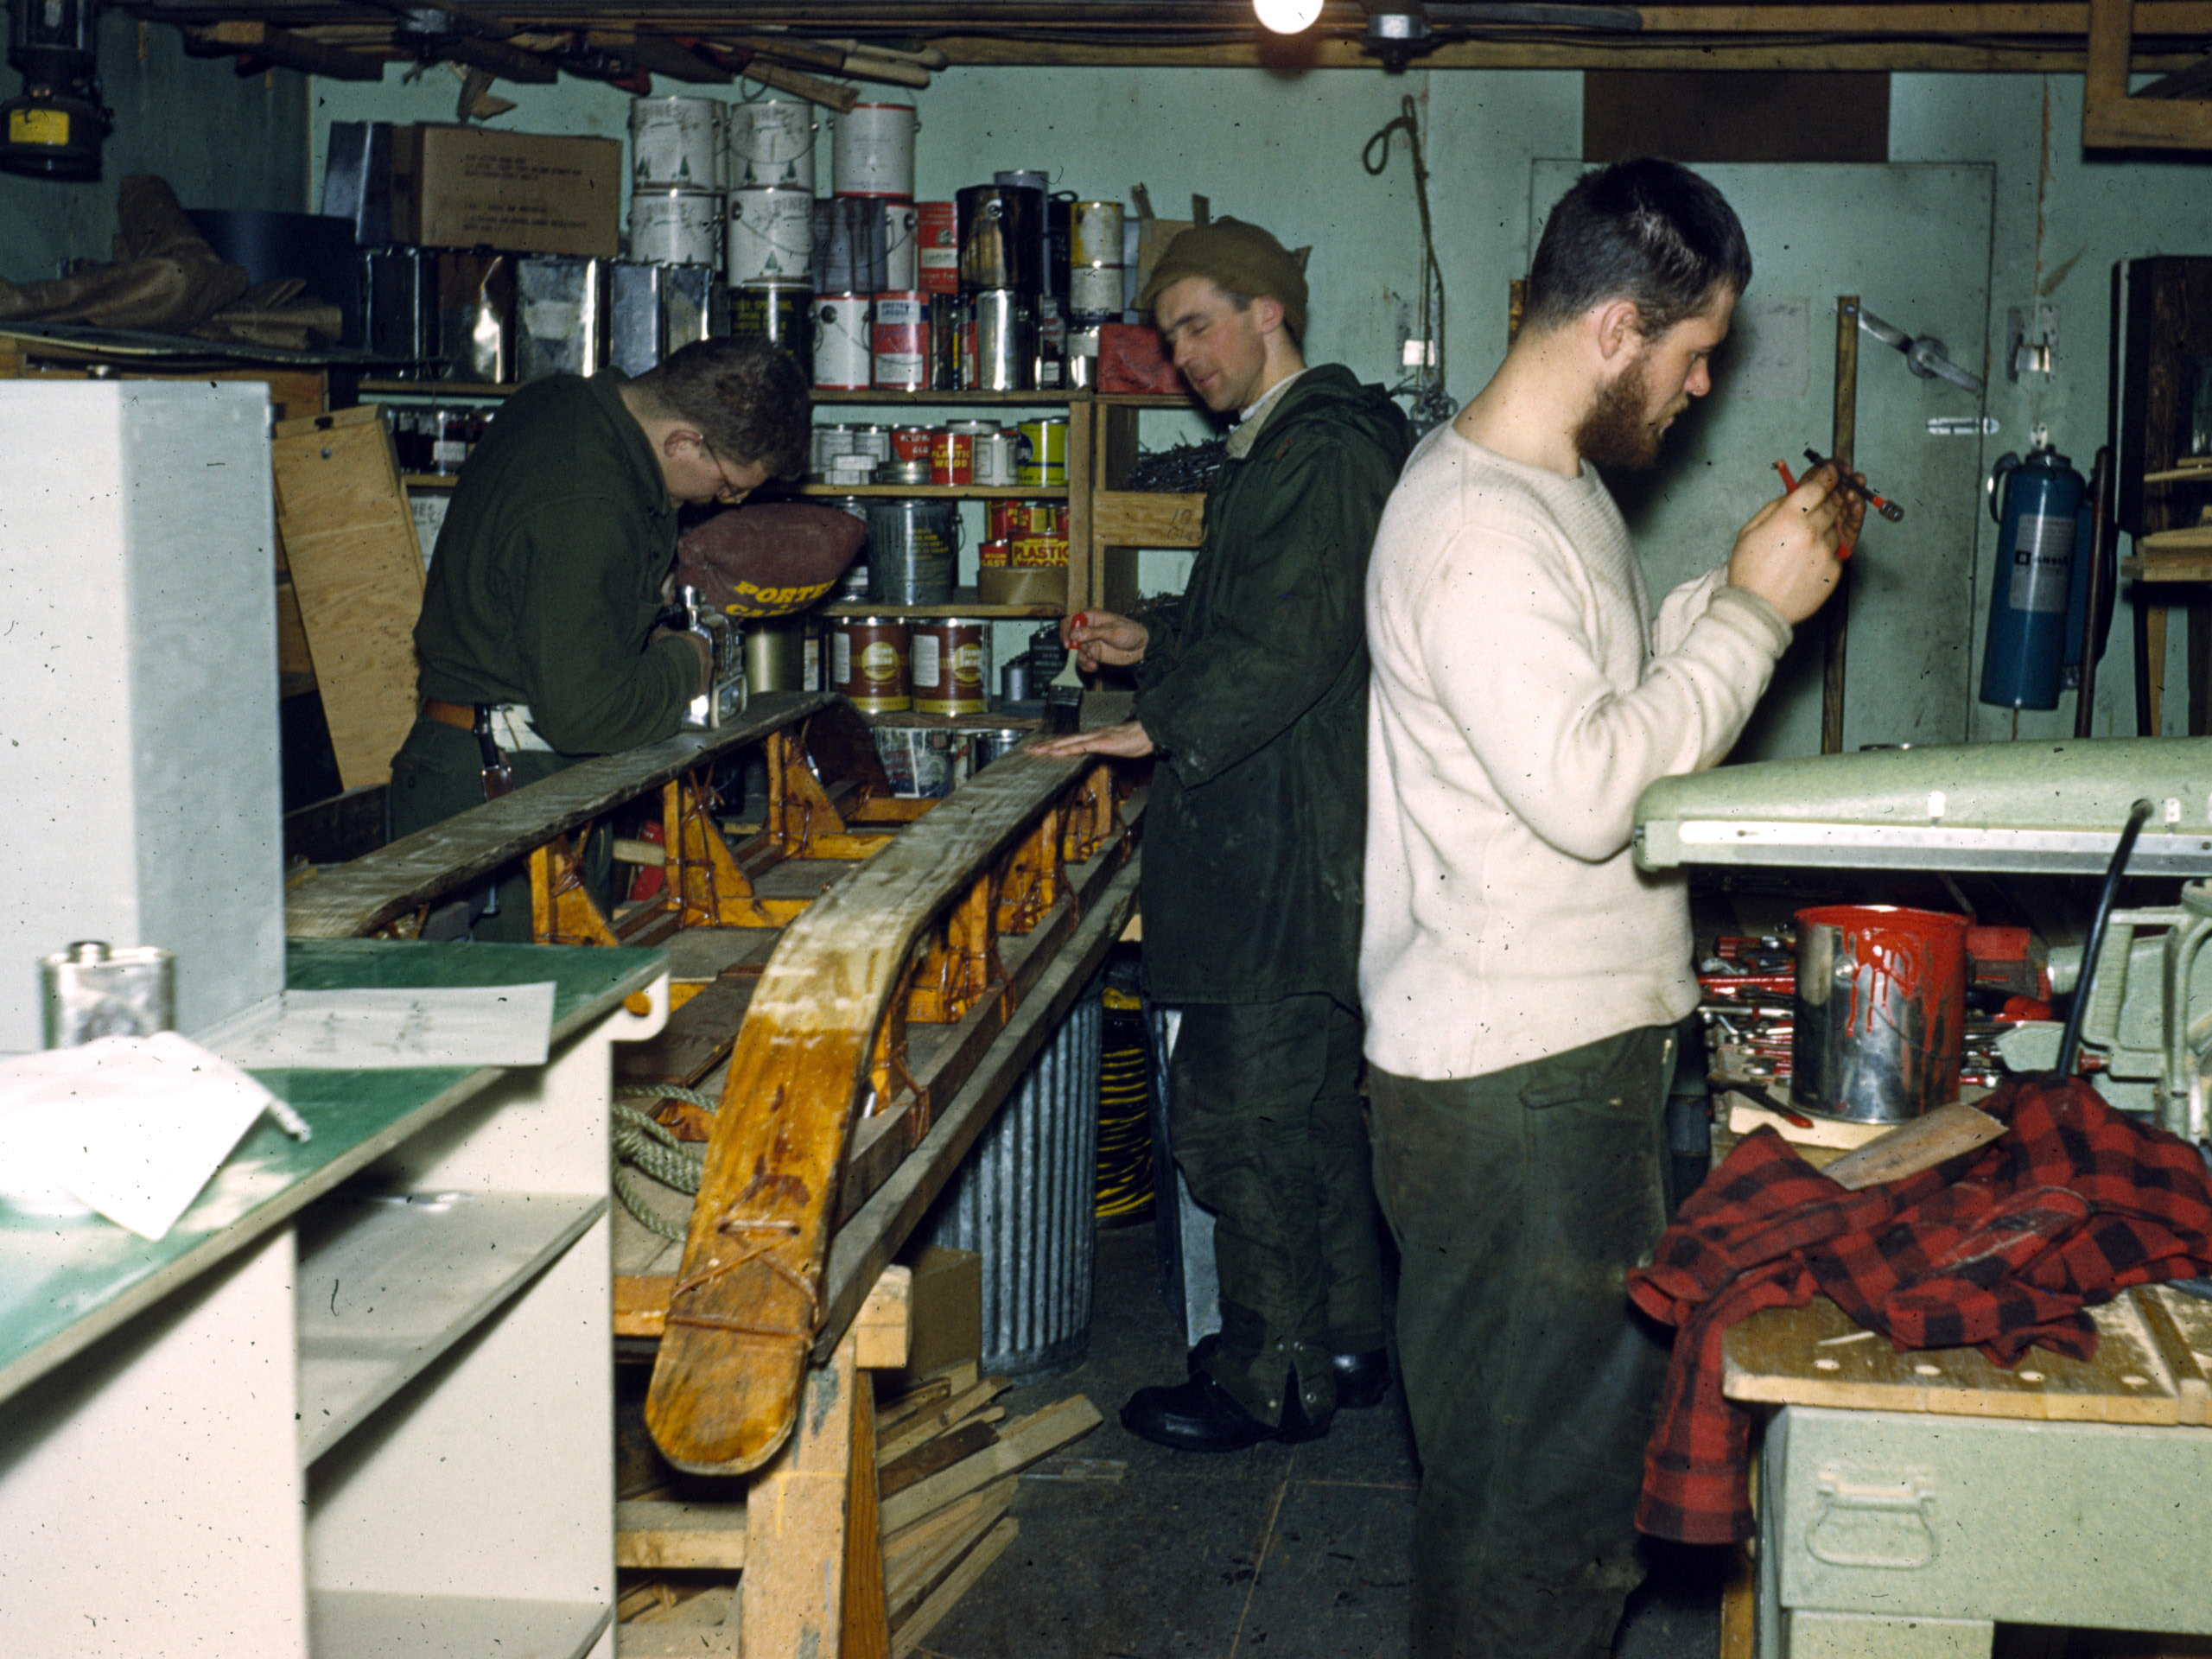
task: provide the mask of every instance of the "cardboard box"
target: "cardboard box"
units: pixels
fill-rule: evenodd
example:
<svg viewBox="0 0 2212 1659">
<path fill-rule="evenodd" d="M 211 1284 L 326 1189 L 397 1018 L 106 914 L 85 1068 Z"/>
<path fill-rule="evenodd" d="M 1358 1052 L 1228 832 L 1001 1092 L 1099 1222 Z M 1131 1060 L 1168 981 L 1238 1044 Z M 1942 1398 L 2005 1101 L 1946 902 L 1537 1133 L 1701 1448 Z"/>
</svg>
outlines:
<svg viewBox="0 0 2212 1659">
<path fill-rule="evenodd" d="M 981 1352 L 981 1256 L 977 1253 L 932 1246 L 922 1249 L 912 1258 L 911 1333 L 906 1376 L 915 1379 L 965 1361 L 978 1361 Z"/>
<path fill-rule="evenodd" d="M 465 248 L 485 246 L 505 251 L 611 257 L 618 255 L 622 159 L 620 142 L 608 138 L 502 132 L 459 125 L 417 124 L 392 134 L 392 233 L 400 239 L 425 246 Z"/>
</svg>

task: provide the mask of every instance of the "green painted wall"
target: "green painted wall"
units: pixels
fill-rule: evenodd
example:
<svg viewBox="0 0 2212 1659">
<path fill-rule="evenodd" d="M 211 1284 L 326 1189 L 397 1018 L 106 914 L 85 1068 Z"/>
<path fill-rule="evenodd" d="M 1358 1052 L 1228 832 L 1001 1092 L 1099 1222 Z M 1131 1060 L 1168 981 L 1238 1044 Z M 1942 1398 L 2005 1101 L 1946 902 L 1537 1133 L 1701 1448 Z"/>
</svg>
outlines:
<svg viewBox="0 0 2212 1659">
<path fill-rule="evenodd" d="M 1182 216 L 1193 192 L 1208 196 L 1213 212 L 1254 219 L 1313 252 L 1310 356 L 1344 361 L 1365 378 L 1395 381 L 1400 318 L 1418 293 L 1419 226 L 1409 166 L 1400 145 L 1378 178 L 1362 168 L 1363 146 L 1413 96 L 1424 127 L 1438 253 L 1447 277 L 1449 390 L 1462 399 L 1478 389 L 1503 347 L 1507 287 L 1529 257 L 1531 162 L 1580 152 L 1581 78 L 1565 72 L 1177 71 L 970 69 L 949 70 L 918 94 L 917 193 L 938 199 L 1001 168 L 1045 168 L 1058 189 L 1122 200 L 1141 181 L 1163 215 Z M 1891 160 L 1986 162 L 1996 173 L 1995 252 L 1987 341 L 1947 341 L 1957 360 L 1993 372 L 1987 407 L 2002 430 L 1980 444 L 1984 467 L 2004 449 L 2024 449 L 2038 422 L 2084 468 L 2104 437 L 2108 276 L 2113 260 L 2135 253 L 2212 251 L 2212 178 L 2206 157 L 2086 161 L 2081 151 L 2079 77 L 1899 74 L 1891 82 Z M 458 79 L 435 68 L 404 85 L 395 69 L 380 86 L 317 83 L 311 116 L 316 156 L 331 119 L 452 120 Z M 512 130 L 626 135 L 627 98 L 606 87 L 569 81 L 549 88 L 498 88 L 518 107 L 493 124 Z M 2061 308 L 2057 372 L 2012 383 L 2002 368 L 2006 309 L 2042 301 Z M 2124 613 L 2101 680 L 2100 731 L 2133 730 L 2132 666 Z M 1980 644 L 1993 527 L 1983 516 L 1977 546 L 1950 550 L 1976 572 L 1976 610 L 1956 623 Z M 1877 245 L 1834 248 L 1834 292 L 1850 292 L 1885 251 Z M 1148 421 L 1147 442 L 1163 443 L 1202 429 L 1194 418 Z M 2070 699 L 2054 715 L 2023 717 L 2024 735 L 2072 729 Z M 2004 735 L 2011 716 L 1977 708 L 1967 715 L 1977 736 Z M 831 188 L 827 135 L 817 156 L 821 188 Z M 1147 566 L 1147 578 L 1174 579 L 1173 560 Z M 2178 695 L 2168 699 L 2171 730 L 2184 718 Z M 2183 683 L 2177 644 L 2168 682 Z M 870 89 L 864 96 L 905 99 L 905 92 Z"/>
<path fill-rule="evenodd" d="M 294 73 L 238 78 L 229 60 L 187 58 L 180 31 L 110 14 L 102 18 L 99 36 L 99 70 L 116 127 L 105 145 L 100 180 L 69 184 L 0 172 L 0 277 L 20 283 L 48 280 L 65 257 L 107 258 L 115 236 L 117 191 L 124 176 L 149 172 L 168 179 L 183 206 L 296 211 L 307 207 L 309 83 Z M 0 68 L 6 97 L 18 94 L 21 77 Z"/>
</svg>

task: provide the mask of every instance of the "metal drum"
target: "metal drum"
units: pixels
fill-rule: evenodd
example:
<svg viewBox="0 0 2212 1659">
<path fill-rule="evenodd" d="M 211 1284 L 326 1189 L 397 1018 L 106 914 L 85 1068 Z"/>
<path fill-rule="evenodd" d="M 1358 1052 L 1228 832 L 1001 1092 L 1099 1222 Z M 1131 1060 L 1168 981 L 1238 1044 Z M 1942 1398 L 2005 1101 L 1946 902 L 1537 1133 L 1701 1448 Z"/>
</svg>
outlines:
<svg viewBox="0 0 2212 1659">
<path fill-rule="evenodd" d="M 817 295 L 813 307 L 815 330 L 813 360 L 815 385 L 827 389 L 866 389 L 871 385 L 873 369 L 869 296 L 847 293 Z"/>
<path fill-rule="evenodd" d="M 724 188 L 724 105 L 716 99 L 692 97 L 632 98 L 629 118 L 632 156 L 632 185 L 719 191 Z"/>
<path fill-rule="evenodd" d="M 516 270 L 517 334 L 517 378 L 524 382 L 560 372 L 589 376 L 607 363 L 610 346 L 611 296 L 609 261 L 562 256 L 531 256 L 518 260 Z"/>
<path fill-rule="evenodd" d="M 813 271 L 813 197 L 806 192 L 778 188 L 745 188 L 730 192 L 727 199 L 727 274 L 731 285 L 810 283 Z"/>
<path fill-rule="evenodd" d="M 861 103 L 842 114 L 835 123 L 833 143 L 834 188 L 839 196 L 911 200 L 914 193 L 914 138 L 918 124 L 914 108 L 911 105 Z"/>
<path fill-rule="evenodd" d="M 417 359 L 384 372 L 413 378 L 423 372 L 420 361 L 436 355 L 437 328 L 435 257 L 420 248 L 394 246 L 363 250 L 360 284 L 364 302 L 364 335 L 365 348 L 378 355 Z"/>
<path fill-rule="evenodd" d="M 1043 247 L 1044 193 L 1039 190 L 993 184 L 963 188 L 955 194 L 962 292 L 972 295 L 989 290 L 1011 290 L 1031 300 L 1044 288 Z"/>
<path fill-rule="evenodd" d="M 868 499 L 868 514 L 871 603 L 905 606 L 943 605 L 950 602 L 962 529 L 957 500 L 934 499 L 891 498 Z"/>
<path fill-rule="evenodd" d="M 982 1367 L 991 1374 L 1029 1380 L 1080 1363 L 1088 1347 L 1095 1266 L 1095 1188 L 1103 1035 L 1103 974 L 1081 995 L 972 1148 L 956 1178 L 917 1231 L 925 1243 L 978 1252 L 982 1257 Z"/>
<path fill-rule="evenodd" d="M 810 104 L 764 99 L 728 105 L 725 121 L 728 140 L 727 182 L 730 188 L 788 188 L 812 194 L 815 186 L 814 149 L 817 127 Z"/>
<path fill-rule="evenodd" d="M 659 188 L 632 190 L 629 211 L 629 257 L 634 261 L 645 263 L 698 264 L 721 268 L 724 197 L 720 192 Z"/>
<path fill-rule="evenodd" d="M 1792 1048 L 1792 1103 L 1804 1109 L 1862 1122 L 1897 1122 L 1911 1119 L 1957 1098 L 1965 1024 L 1967 919 L 1962 916 L 1882 906 L 1815 907 L 1796 913 L 1797 957 Z"/>
</svg>

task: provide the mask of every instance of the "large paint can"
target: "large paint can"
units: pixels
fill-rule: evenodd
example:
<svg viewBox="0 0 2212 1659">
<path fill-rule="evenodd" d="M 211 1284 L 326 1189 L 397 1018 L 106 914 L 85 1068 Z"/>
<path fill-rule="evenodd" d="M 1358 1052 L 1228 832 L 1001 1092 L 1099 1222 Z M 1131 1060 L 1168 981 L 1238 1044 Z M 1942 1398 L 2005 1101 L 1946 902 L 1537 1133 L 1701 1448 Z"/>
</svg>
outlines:
<svg viewBox="0 0 2212 1659">
<path fill-rule="evenodd" d="M 501 385 L 514 381 L 516 360 L 514 329 L 515 256 L 482 251 L 439 250 L 435 257 L 435 278 L 437 313 L 437 354 L 452 380 Z"/>
<path fill-rule="evenodd" d="M 1120 202 L 1077 200 L 1071 206 L 1071 266 L 1120 267 L 1123 264 L 1123 207 Z"/>
<path fill-rule="evenodd" d="M 730 188 L 788 188 L 812 194 L 815 187 L 814 149 L 817 128 L 811 105 L 800 102 L 766 99 L 728 105 L 725 124 L 728 135 L 727 183 Z"/>
<path fill-rule="evenodd" d="M 1067 449 L 1070 424 L 1065 416 L 1032 418 L 1017 423 L 1020 443 L 1015 482 L 1023 487 L 1064 488 L 1067 484 Z"/>
<path fill-rule="evenodd" d="M 782 188 L 743 188 L 729 192 L 727 200 L 727 275 L 732 286 L 812 283 L 814 248 L 814 198 L 807 192 Z"/>
<path fill-rule="evenodd" d="M 723 112 L 727 106 L 718 100 L 698 97 L 669 96 L 632 99 L 629 115 L 632 185 L 719 191 L 725 188 Z"/>
<path fill-rule="evenodd" d="M 928 386 L 929 310 L 928 297 L 918 290 L 879 293 L 874 298 L 872 345 L 874 385 L 879 388 L 911 391 Z"/>
<path fill-rule="evenodd" d="M 959 247 L 957 204 L 951 201 L 926 201 L 916 203 L 918 286 L 934 295 L 956 295 L 959 290 Z"/>
<path fill-rule="evenodd" d="M 817 296 L 813 308 L 815 331 L 813 358 L 815 385 L 826 389 L 865 390 L 871 385 L 873 371 L 869 296 L 863 294 L 824 294 Z"/>
<path fill-rule="evenodd" d="M 881 203 L 886 279 L 885 289 L 895 291 L 919 289 L 918 235 L 918 215 L 916 205 L 911 201 L 887 200 Z"/>
<path fill-rule="evenodd" d="M 849 698 L 864 714 L 892 713 L 908 709 L 911 702 L 907 679 L 908 628 L 905 620 L 893 616 L 866 615 L 835 618 L 831 626 L 830 675 L 831 690 Z"/>
<path fill-rule="evenodd" d="M 804 285 L 753 284 L 729 289 L 729 334 L 734 337 L 763 340 L 785 350 L 803 367 L 810 372 L 813 361 L 813 293 Z"/>
<path fill-rule="evenodd" d="M 966 187 L 955 193 L 962 292 L 971 295 L 990 290 L 1013 290 L 1032 300 L 1043 289 L 1043 242 L 1044 194 L 1039 190 L 993 184 Z"/>
<path fill-rule="evenodd" d="M 1962 916 L 1885 906 L 1836 906 L 1802 910 L 1796 914 L 1797 956 L 1792 1048 L 1792 1101 L 1803 1109 L 1861 1122 L 1900 1122 L 1957 1098 L 1965 1024 L 1967 919 Z"/>
<path fill-rule="evenodd" d="M 1126 308 L 1126 267 L 1117 264 L 1108 266 L 1077 265 L 1069 270 L 1068 298 L 1070 316 L 1095 328 L 1099 321 L 1119 317 Z M 1095 346 L 1089 354 L 1096 357 Z"/>
<path fill-rule="evenodd" d="M 813 265 L 815 287 L 824 292 L 873 293 L 887 289 L 887 263 L 883 239 L 886 223 L 880 202 L 867 199 L 835 197 L 816 200 L 813 209 Z"/>
<path fill-rule="evenodd" d="M 721 193 L 695 189 L 658 188 L 632 189 L 629 210 L 629 257 L 641 263 L 698 264 L 721 268 L 724 198 Z"/>
<path fill-rule="evenodd" d="M 801 691 L 813 689 L 807 682 L 806 644 L 814 626 L 814 618 L 803 614 L 747 620 L 743 624 L 742 652 L 748 691 Z"/>
<path fill-rule="evenodd" d="M 990 676 L 989 623 L 976 618 L 917 619 L 910 623 L 909 675 L 914 710 L 924 715 L 962 715 L 988 713 Z"/>
<path fill-rule="evenodd" d="M 972 483 L 982 486 L 1010 487 L 1017 484 L 1020 446 L 1016 433 L 995 426 L 992 430 L 975 435 L 972 448 Z"/>
<path fill-rule="evenodd" d="M 522 257 L 516 265 L 517 378 L 525 382 L 559 372 L 588 376 L 608 363 L 611 296 L 609 260 L 547 255 Z"/>
<path fill-rule="evenodd" d="M 1028 296 L 1014 290 L 999 289 L 975 294 L 968 298 L 962 333 L 962 385 L 966 390 L 1007 391 L 1028 389 L 1034 367 L 1037 347 L 1037 326 L 1033 302 Z"/>
<path fill-rule="evenodd" d="M 914 108 L 911 105 L 859 103 L 837 118 L 833 139 L 834 188 L 839 196 L 912 200 L 914 193 L 914 140 L 918 124 Z"/>
<path fill-rule="evenodd" d="M 873 498 L 868 503 L 870 583 L 869 598 L 872 603 L 900 606 L 933 606 L 951 602 L 957 557 L 962 537 L 957 500 L 914 498 Z"/>
</svg>

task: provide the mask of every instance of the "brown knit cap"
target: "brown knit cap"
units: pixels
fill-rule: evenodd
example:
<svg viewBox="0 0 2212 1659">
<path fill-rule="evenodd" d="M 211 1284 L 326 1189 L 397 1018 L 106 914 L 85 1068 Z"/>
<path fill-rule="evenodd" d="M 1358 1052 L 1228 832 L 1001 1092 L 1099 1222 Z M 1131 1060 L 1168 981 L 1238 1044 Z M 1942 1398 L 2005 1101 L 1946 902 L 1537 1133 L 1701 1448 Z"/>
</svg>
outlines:
<svg viewBox="0 0 2212 1659">
<path fill-rule="evenodd" d="M 1306 318 L 1307 286 L 1298 260 L 1262 226 L 1224 217 L 1179 232 L 1170 242 L 1154 269 L 1138 300 L 1139 309 L 1150 311 L 1162 291 L 1174 283 L 1192 276 L 1209 276 L 1225 290 L 1254 297 L 1270 296 L 1282 304 L 1286 323 L 1294 337 L 1303 340 Z"/>
</svg>

